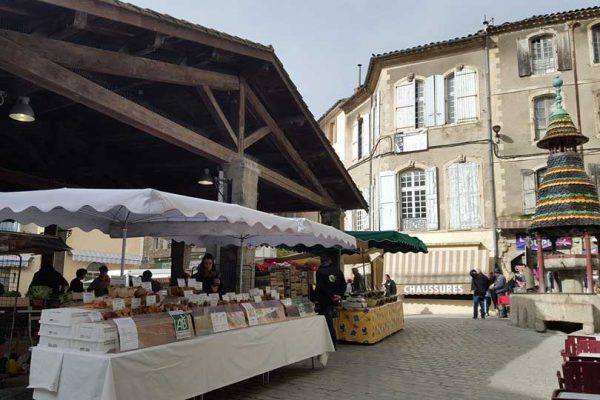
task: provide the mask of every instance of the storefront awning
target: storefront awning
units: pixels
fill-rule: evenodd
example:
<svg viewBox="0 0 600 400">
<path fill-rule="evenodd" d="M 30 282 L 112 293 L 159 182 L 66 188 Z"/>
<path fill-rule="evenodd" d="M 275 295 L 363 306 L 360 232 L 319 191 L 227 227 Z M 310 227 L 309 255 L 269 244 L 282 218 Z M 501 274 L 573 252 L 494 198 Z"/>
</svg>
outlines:
<svg viewBox="0 0 600 400">
<path fill-rule="evenodd" d="M 489 250 L 463 249 L 435 249 L 426 254 L 420 253 L 407 253 L 385 254 L 384 272 L 389 274 L 400 287 L 400 293 L 429 295 L 430 294 L 469 294 L 471 279 L 469 273 L 471 269 L 479 268 L 483 272 L 487 274 L 490 269 Z"/>
<path fill-rule="evenodd" d="M 100 252 L 96 251 L 82 250 L 71 250 L 70 252 L 72 256 L 73 261 L 86 262 L 93 262 L 111 264 L 120 264 L 121 260 L 121 254 L 117 253 Z M 125 259 L 125 265 L 141 265 L 142 261 L 142 257 L 128 254 L 126 254 Z"/>
<path fill-rule="evenodd" d="M 31 258 L 31 254 L 20 254 L 21 258 L 15 254 L 9 255 L 0 255 L 0 268 L 24 267 L 28 267 L 30 258 Z"/>
</svg>

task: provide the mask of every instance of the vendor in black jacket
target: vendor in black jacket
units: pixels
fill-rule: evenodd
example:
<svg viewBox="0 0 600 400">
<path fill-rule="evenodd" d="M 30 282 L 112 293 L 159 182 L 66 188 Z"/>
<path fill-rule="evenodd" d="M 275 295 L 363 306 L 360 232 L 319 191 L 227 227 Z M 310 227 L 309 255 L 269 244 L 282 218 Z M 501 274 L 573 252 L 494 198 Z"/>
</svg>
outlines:
<svg viewBox="0 0 600 400">
<path fill-rule="evenodd" d="M 479 270 L 474 269 L 470 271 L 470 275 L 472 279 L 471 285 L 471 289 L 473 294 L 473 318 L 477 320 L 477 310 L 479 305 L 481 312 L 481 318 L 484 319 L 486 314 L 485 305 L 485 297 L 489 287 L 490 283 L 488 278 Z"/>
<path fill-rule="evenodd" d="M 334 347 L 336 344 L 336 335 L 333 323 L 334 311 L 334 307 L 340 300 L 345 291 L 346 285 L 343 273 L 339 268 L 339 258 L 337 254 L 325 254 L 321 255 L 321 265 L 316 274 L 316 295 L 319 306 L 319 313 L 325 317 Z"/>
</svg>

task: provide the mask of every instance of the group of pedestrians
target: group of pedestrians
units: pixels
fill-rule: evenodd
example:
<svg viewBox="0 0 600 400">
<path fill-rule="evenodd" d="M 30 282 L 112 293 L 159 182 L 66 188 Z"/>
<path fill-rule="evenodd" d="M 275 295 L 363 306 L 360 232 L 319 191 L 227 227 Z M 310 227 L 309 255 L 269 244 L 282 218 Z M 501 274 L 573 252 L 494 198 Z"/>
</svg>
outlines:
<svg viewBox="0 0 600 400">
<path fill-rule="evenodd" d="M 470 274 L 472 279 L 471 286 L 471 290 L 473 294 L 473 319 L 477 319 L 479 310 L 480 317 L 483 319 L 490 315 L 489 312 L 491 304 L 494 304 L 494 308 L 498 311 L 498 317 L 507 317 L 506 309 L 503 305 L 499 305 L 498 301 L 498 297 L 505 295 L 508 290 L 507 281 L 500 268 L 496 267 L 493 273 L 486 275 L 482 273 L 480 269 L 471 269 Z"/>
</svg>

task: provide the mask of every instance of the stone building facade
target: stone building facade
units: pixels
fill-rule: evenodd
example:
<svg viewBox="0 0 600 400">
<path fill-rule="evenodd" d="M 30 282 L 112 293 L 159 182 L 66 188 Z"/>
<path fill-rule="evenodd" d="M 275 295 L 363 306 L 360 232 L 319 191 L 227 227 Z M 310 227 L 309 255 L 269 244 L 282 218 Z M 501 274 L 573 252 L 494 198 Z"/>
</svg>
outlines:
<svg viewBox="0 0 600 400">
<path fill-rule="evenodd" d="M 444 295 L 469 293 L 467 272 L 473 267 L 488 271 L 498 262 L 509 273 L 511 265 L 527 256 L 523 246 L 529 217 L 535 209 L 535 189 L 547 157 L 534 146 L 545 130 L 553 97 L 552 80 L 559 73 L 564 81 L 565 105 L 590 141 L 582 151 L 591 174 L 598 179 L 600 124 L 600 7 L 536 17 L 500 25 L 484 23 L 483 29 L 469 36 L 374 56 L 371 60 L 365 81 L 349 98 L 338 101 L 320 118 L 319 123 L 370 205 L 370 212 L 346 211 L 345 229 L 399 230 L 420 237 L 430 248 L 429 254 L 386 255 L 385 269 L 397 280 L 406 294 Z M 577 242 L 574 238 L 570 247 L 576 252 Z"/>
</svg>

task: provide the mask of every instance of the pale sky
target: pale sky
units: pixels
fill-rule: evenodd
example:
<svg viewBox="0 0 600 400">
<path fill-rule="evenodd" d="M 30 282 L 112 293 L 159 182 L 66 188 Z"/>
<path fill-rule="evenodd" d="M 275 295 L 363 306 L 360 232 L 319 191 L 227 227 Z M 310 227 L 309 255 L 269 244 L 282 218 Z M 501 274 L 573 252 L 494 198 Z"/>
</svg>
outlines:
<svg viewBox="0 0 600 400">
<path fill-rule="evenodd" d="M 351 95 L 358 82 L 357 63 L 363 63 L 363 79 L 371 55 L 462 36 L 476 32 L 481 26 L 485 15 L 489 19 L 493 18 L 495 24 L 527 18 L 531 16 L 600 5 L 599 0 L 466 0 L 460 1 L 426 0 L 410 1 L 398 0 L 155 0 L 127 0 L 135 4 L 264 44 L 271 44 L 303 96 L 316 119 L 338 99 Z"/>
</svg>

